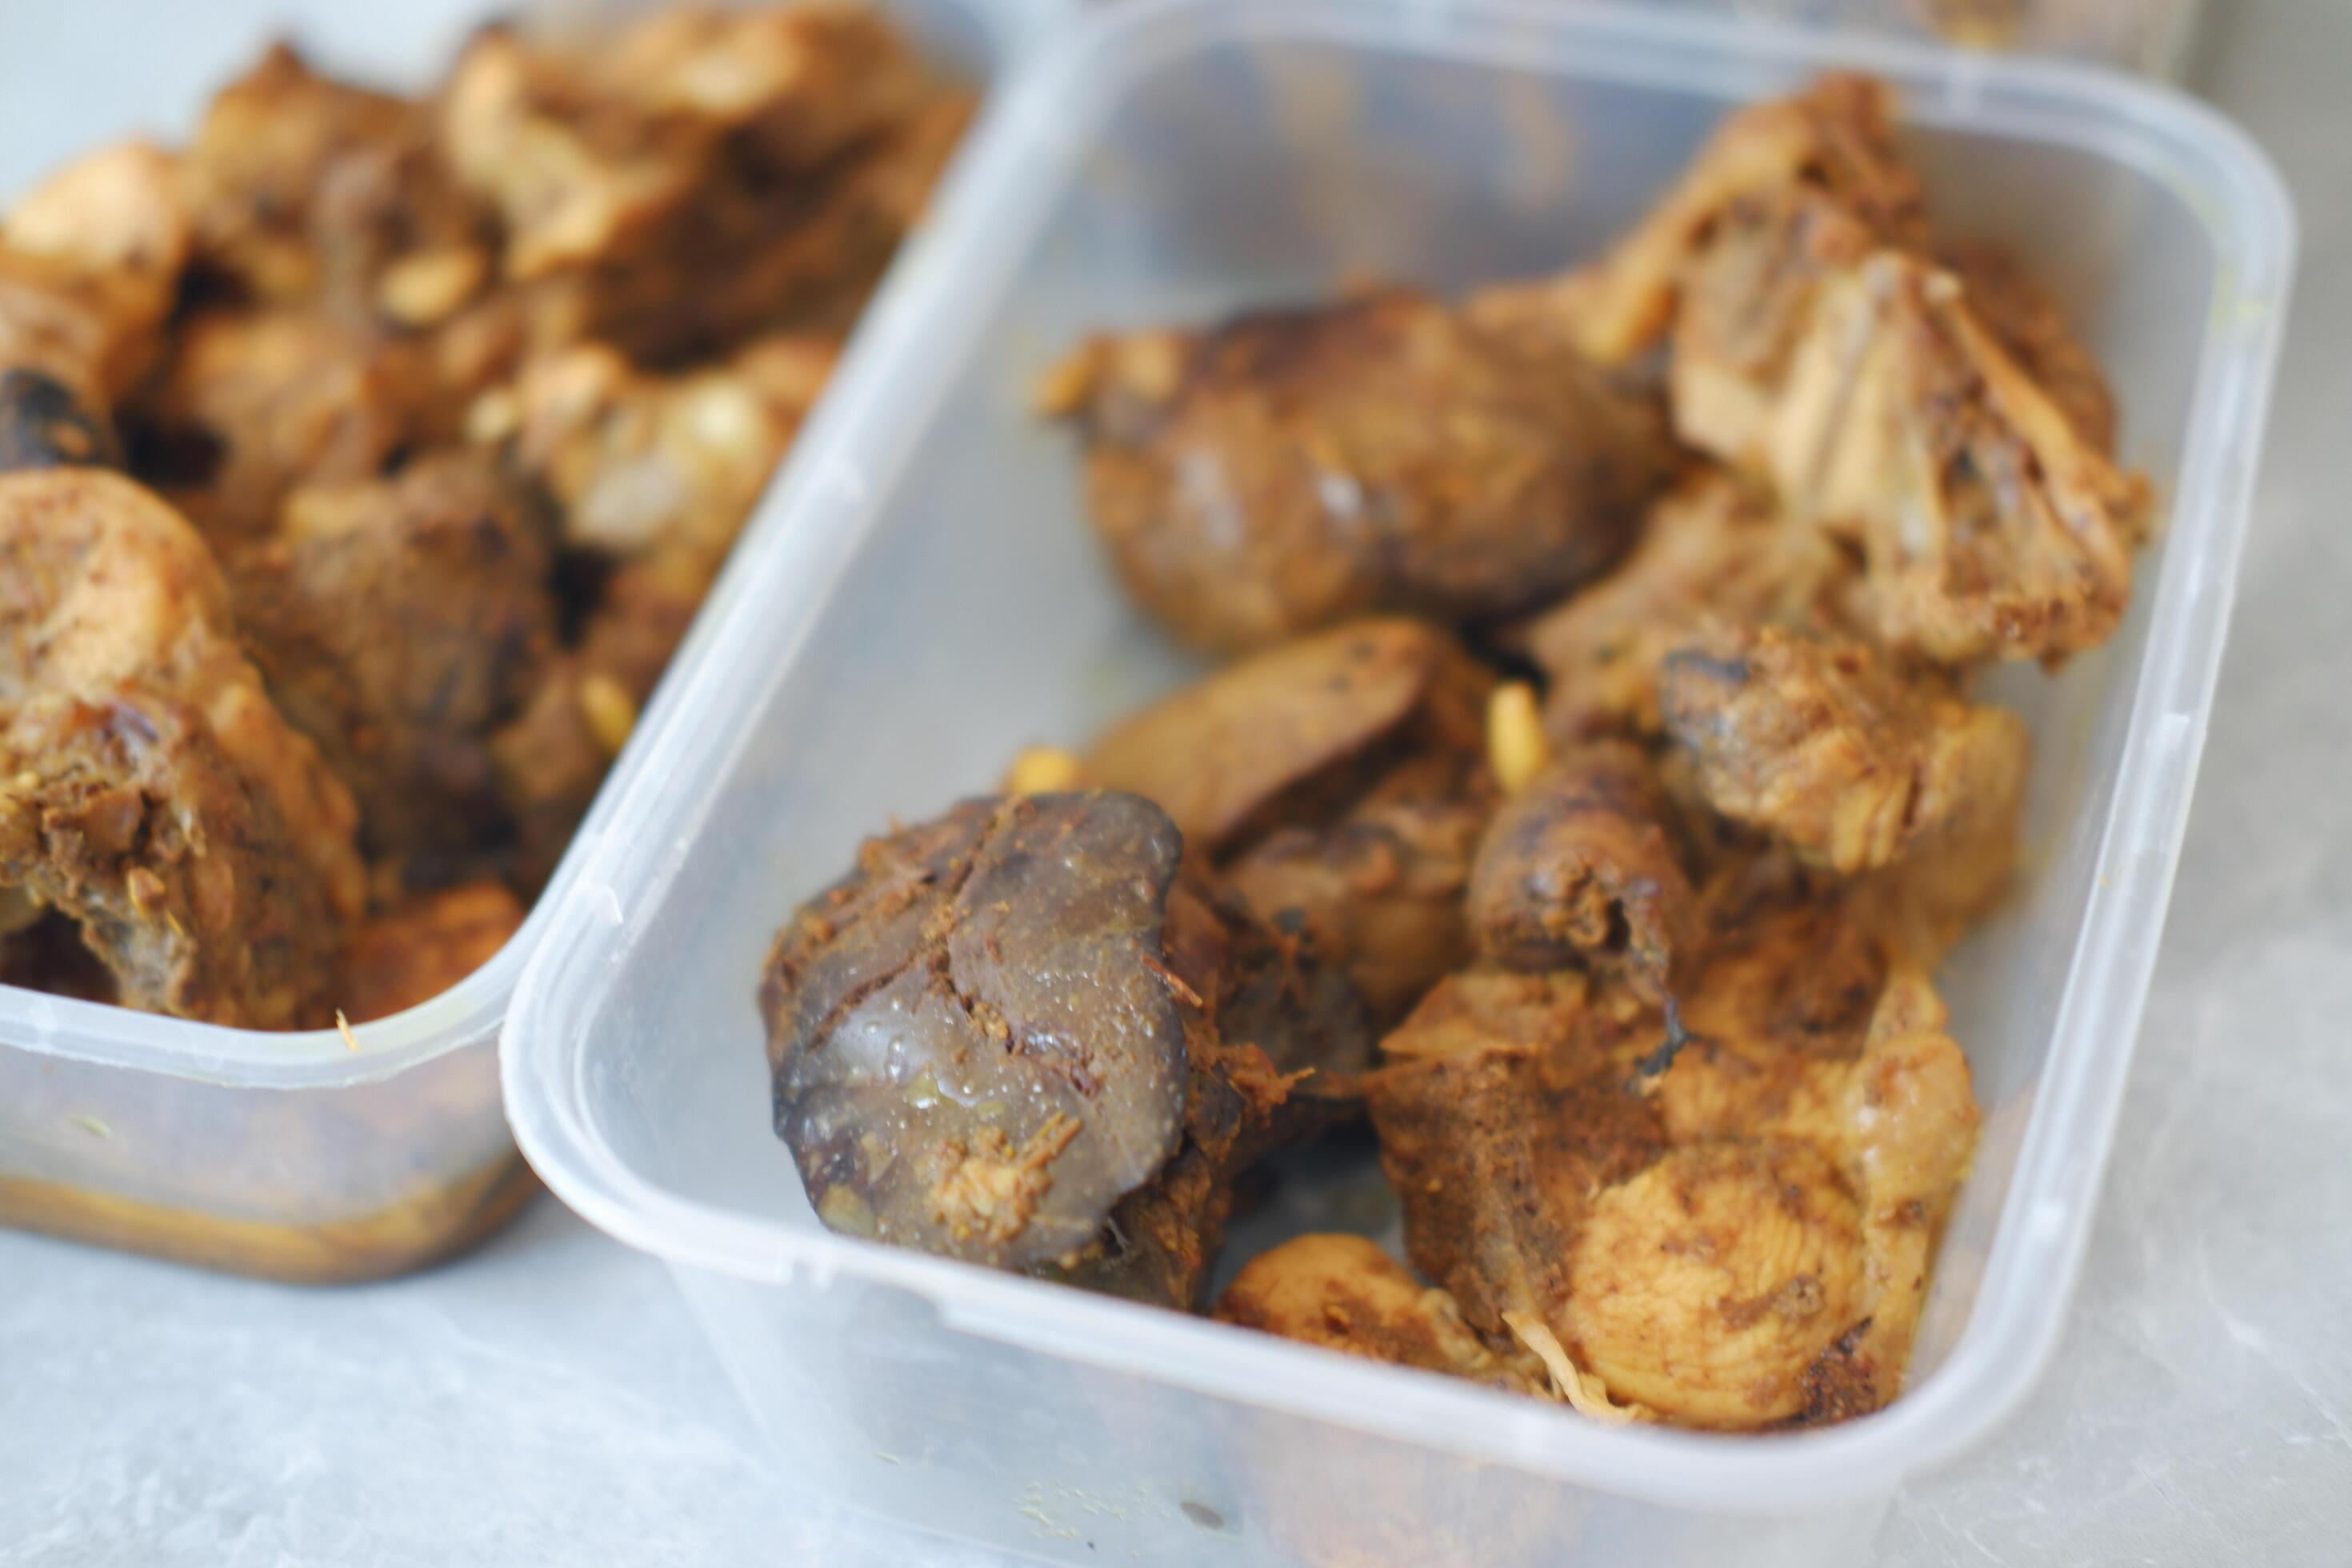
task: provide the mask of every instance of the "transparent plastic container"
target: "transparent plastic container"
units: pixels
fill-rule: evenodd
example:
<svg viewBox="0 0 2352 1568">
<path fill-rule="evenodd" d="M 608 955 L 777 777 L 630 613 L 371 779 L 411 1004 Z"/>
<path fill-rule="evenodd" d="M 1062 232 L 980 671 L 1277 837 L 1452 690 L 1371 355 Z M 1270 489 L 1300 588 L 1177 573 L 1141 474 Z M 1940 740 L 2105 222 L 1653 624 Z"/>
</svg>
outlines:
<svg viewBox="0 0 2352 1568">
<path fill-rule="evenodd" d="M 294 1034 L 225 1029 L 0 985 L 0 1224 L 115 1245 L 199 1264 L 291 1279 L 324 1282 L 382 1276 L 420 1266 L 470 1243 L 512 1214 L 534 1186 L 500 1112 L 494 1041 L 525 959 L 609 813 L 602 799 L 530 919 L 497 956 L 455 988 L 408 1012 L 357 1027 L 355 1049 L 332 1030 Z M 988 79 L 1041 39 L 1063 16 L 1061 0 L 879 0 L 943 65 L 971 79 Z M 78 142 L 91 147 L 130 128 L 94 119 Z M 408 48 L 368 27 L 412 69 L 438 48 Z M 418 14 L 438 47 L 450 19 Z M 272 26 L 306 35 L 302 17 L 278 15 Z M 646 8 L 632 0 L 602 0 L 604 13 Z M 341 69 L 365 69 L 345 51 L 330 56 Z M 272 34 L 256 32 L 242 55 L 256 55 Z"/>
<path fill-rule="evenodd" d="M 2201 0 L 1652 0 L 1655 4 L 1727 11 L 1750 18 L 1875 32 L 1949 43 L 1959 47 L 2107 64 L 2162 78 L 2178 78 L 2187 66 L 2203 9 Z"/>
<path fill-rule="evenodd" d="M 1902 1481 L 1981 1437 L 2024 1395 L 2055 1342 L 2089 1220 L 2156 950 L 2221 652 L 2292 264 L 2294 218 L 2275 174 L 2242 134 L 2194 103 L 2116 75 L 1549 5 L 1185 1 L 1104 8 L 1033 65 L 974 147 L 714 606 L 693 658 L 620 781 L 601 843 L 562 891 L 509 1017 L 502 1057 L 509 1112 L 530 1162 L 559 1196 L 616 1237 L 667 1258 L 800 1488 L 903 1523 L 1064 1562 L 1831 1564 L 1860 1559 Z M 1444 288 L 1542 272 L 1591 253 L 1663 187 L 1731 101 L 1789 89 L 1833 62 L 1880 70 L 1905 89 L 1907 132 L 1948 228 L 2022 245 L 2102 354 L 2122 396 L 2126 454 L 2161 486 L 2168 515 L 2119 638 L 2054 681 L 2021 670 L 1999 683 L 2037 732 L 2028 886 L 1944 976 L 1987 1117 L 1974 1171 L 1950 1225 L 1906 1393 L 1885 1412 L 1827 1431 L 1736 1438 L 1594 1425 L 1559 1408 L 824 1231 L 770 1122 L 755 978 L 772 931 L 892 812 L 912 819 L 992 783 L 1019 743 L 1080 741 L 1184 671 L 1117 592 L 1081 515 L 1076 451 L 1030 410 L 1036 374 L 1087 328 L 1196 317 L 1380 271 Z M 1289 1198 L 1235 1246 L 1303 1221 L 1381 1226 L 1380 1190 L 1364 1160 L 1315 1155 L 1290 1172 Z"/>
</svg>

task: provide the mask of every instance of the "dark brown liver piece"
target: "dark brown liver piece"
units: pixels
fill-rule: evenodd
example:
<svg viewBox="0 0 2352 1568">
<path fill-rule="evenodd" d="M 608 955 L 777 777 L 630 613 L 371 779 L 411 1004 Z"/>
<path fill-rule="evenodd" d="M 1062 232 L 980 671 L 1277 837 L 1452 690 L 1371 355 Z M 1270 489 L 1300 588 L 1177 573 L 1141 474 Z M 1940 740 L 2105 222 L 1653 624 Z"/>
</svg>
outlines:
<svg viewBox="0 0 2352 1568">
<path fill-rule="evenodd" d="M 1607 567 L 1623 549 L 1675 463 L 1659 411 L 1581 363 L 1559 334 L 1490 331 L 1423 294 L 1389 289 L 1333 305 L 1252 312 L 1202 331 L 1151 331 L 1088 344 L 1047 391 L 1050 401 L 1072 414 L 1087 443 L 1087 491 L 1093 520 L 1135 598 L 1182 641 L 1231 652 L 1261 647 L 1372 612 L 1408 612 L 1457 624 L 1487 621 L 1539 605 Z"/>
<path fill-rule="evenodd" d="M 1163 812 L 1133 795 L 1085 794 L 968 801 L 940 818 L 866 844 L 855 871 L 802 907 L 776 940 L 760 994 L 769 1030 L 777 1131 L 793 1148 L 819 1214 L 830 1226 L 996 1266 L 1020 1268 L 1078 1254 L 1094 1243 L 1111 1207 L 1178 1153 L 1185 1105 L 1186 1025 L 1162 951 L 1167 899 L 1177 874 L 1182 841 Z"/>
</svg>

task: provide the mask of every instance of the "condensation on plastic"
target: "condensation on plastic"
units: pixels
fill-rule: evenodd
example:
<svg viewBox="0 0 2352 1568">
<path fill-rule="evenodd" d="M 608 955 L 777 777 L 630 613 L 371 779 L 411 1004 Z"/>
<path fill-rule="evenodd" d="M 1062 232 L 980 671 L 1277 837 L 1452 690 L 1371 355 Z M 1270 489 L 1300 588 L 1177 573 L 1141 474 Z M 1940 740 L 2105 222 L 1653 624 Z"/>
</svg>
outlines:
<svg viewBox="0 0 2352 1568">
<path fill-rule="evenodd" d="M 455 988 L 412 1010 L 355 1029 L 356 1049 L 333 1030 L 295 1034 L 232 1030 L 0 986 L 0 1222 L 248 1272 L 313 1281 L 398 1273 L 462 1247 L 511 1213 L 530 1187 L 499 1107 L 494 1042 L 524 961 L 612 814 L 602 797 L 538 908 L 500 953 Z M 943 66 L 983 80 L 1033 48 L 1063 16 L 1062 0 L 879 0 Z M 83 141 L 93 146 L 123 128 L 93 123 Z M 643 9 L 653 0 L 603 0 L 607 9 Z"/>
<path fill-rule="evenodd" d="M 799 1487 L 896 1521 L 1058 1561 L 1834 1563 L 1860 1556 L 1902 1480 L 1979 1438 L 2023 1396 L 2053 1345 L 2089 1220 L 2160 929 L 2231 600 L 2291 267 L 2294 218 L 2274 172 L 2236 130 L 2183 98 L 2107 73 L 1554 4 L 1153 1 L 1097 11 L 1000 102 L 840 381 L 611 804 L 602 844 L 559 901 L 509 1017 L 502 1058 L 509 1110 L 527 1155 L 555 1193 L 612 1235 L 667 1259 Z M 1595 1426 L 1553 1406 L 824 1232 L 773 1133 L 752 984 L 770 933 L 890 813 L 915 818 L 992 781 L 1019 744 L 1076 742 L 1182 671 L 1118 595 L 1081 518 L 1076 453 L 1030 409 L 1037 373 L 1087 327 L 1188 318 L 1382 271 L 1444 288 L 1543 271 L 1591 254 L 1663 187 L 1731 101 L 1784 89 L 1832 62 L 1879 69 L 1905 89 L 1907 134 L 1948 228 L 2020 243 L 2105 358 L 2123 399 L 2126 454 L 2158 482 L 2168 515 L 2120 637 L 2053 682 L 2023 670 L 1998 683 L 2037 733 L 2029 886 L 1944 976 L 1988 1118 L 1973 1173 L 1951 1223 L 1906 1394 L 1885 1412 L 1834 1429 L 1747 1438 Z M 1378 1190 L 1345 1159 L 1292 1185 L 1295 1205 L 1379 1225 Z"/>
</svg>

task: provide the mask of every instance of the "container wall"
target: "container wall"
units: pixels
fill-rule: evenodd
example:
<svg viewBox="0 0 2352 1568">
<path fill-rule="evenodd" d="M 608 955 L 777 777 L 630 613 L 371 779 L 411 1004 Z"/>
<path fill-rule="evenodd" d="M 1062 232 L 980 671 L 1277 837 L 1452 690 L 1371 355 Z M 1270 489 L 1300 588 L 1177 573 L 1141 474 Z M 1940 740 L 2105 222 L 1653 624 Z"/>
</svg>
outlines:
<svg viewBox="0 0 2352 1568">
<path fill-rule="evenodd" d="M 495 1034 L 537 921 L 498 960 L 423 1010 L 357 1029 L 362 1053 L 418 1063 L 370 1084 L 343 1081 L 370 1074 L 331 1031 L 299 1037 L 212 1029 L 0 987 L 0 1223 L 270 1277 L 323 1281 L 392 1274 L 443 1256 L 499 1225 L 532 1188 L 499 1109 Z M 58 162 L 139 127 L 185 136 L 215 85 L 247 68 L 276 36 L 293 35 L 333 70 L 417 91 L 436 79 L 470 29 L 491 15 L 478 0 L 440 0 L 394 11 L 233 1 L 204 9 L 202 37 L 170 71 L 142 61 L 135 78 L 113 70 L 120 26 L 89 31 L 68 16 L 47 19 L 35 102 L 47 105 L 33 144 L 48 163 L 0 154 L 0 190 L 26 186 Z M 1066 12 L 1061 0 L 869 0 L 899 21 L 928 56 L 960 77 L 985 82 L 1048 34 Z M 655 8 L 660 0 L 549 0 L 520 9 L 541 20 L 623 17 Z M 0 65 L 0 82 L 15 86 L 23 70 Z M 59 80 L 77 87 L 53 101 L 45 94 Z"/>
<path fill-rule="evenodd" d="M 1695 1514 L 1570 1488 L 1502 1468 L 1180 1390 L 956 1331 L 917 1295 L 852 1280 L 772 1288 L 682 1268 L 679 1282 L 775 1444 L 793 1484 L 846 1507 L 1015 1554 L 1066 1563 L 1340 1564 L 1622 1565 L 1654 1568 L 1832 1568 L 1865 1562 L 1885 1503 L 1794 1519 Z"/>
<path fill-rule="evenodd" d="M 2186 66 L 2202 9 L 2200 0 L 1658 0 L 1683 9 L 1893 35 L 2004 52 L 2043 55 L 2126 68 L 2159 76 L 2179 76 Z"/>
<path fill-rule="evenodd" d="M 477 1239 L 512 1214 L 533 1185 L 513 1148 L 500 1110 L 494 1041 L 481 1040 L 384 1080 L 337 1089 L 291 1091 L 226 1086 L 109 1068 L 0 1047 L 0 1223 L 265 1277 L 321 1282 L 383 1277 L 425 1264 Z"/>
<path fill-rule="evenodd" d="M 1529 1402 L 827 1236 L 773 1132 L 753 987 L 772 931 L 878 826 L 990 787 L 1020 745 L 1078 742 L 1187 669 L 1114 589 L 1080 514 L 1076 452 L 1032 412 L 1036 378 L 1085 331 L 1316 294 L 1372 271 L 1444 289 L 1570 266 L 1634 218 L 1732 101 L 1792 86 L 1813 64 L 1812 46 L 1528 5 L 1197 2 L 1118 12 L 1037 69 L 943 206 L 936 235 L 817 425 L 764 553 L 747 560 L 653 756 L 629 773 L 601 853 L 561 906 L 509 1027 L 504 1068 L 517 1127 L 550 1184 L 605 1229 L 672 1259 L 719 1349 L 799 1479 L 877 1515 L 1061 1561 L 1858 1562 L 1889 1490 L 1986 1431 L 2020 1397 L 2056 1331 L 2112 1130 L 2211 689 L 2282 305 L 2292 220 L 2260 159 L 2189 110 L 2100 80 L 1874 51 L 1908 83 L 1907 135 L 1949 233 L 2012 243 L 2037 265 L 2110 371 L 2124 407 L 2124 454 L 2179 505 L 2140 564 L 2138 604 L 2115 644 L 2053 679 L 2006 671 L 1993 689 L 2025 714 L 2038 745 L 2022 888 L 1941 977 L 1989 1118 L 1971 1178 L 1950 1226 L 1906 1396 L 1882 1415 L 1824 1432 L 1743 1438 L 1606 1430 Z M 1319 1147 L 1235 1234 L 1234 1252 L 1328 1217 L 1394 1240 L 1371 1159 Z"/>
<path fill-rule="evenodd" d="M 935 405 L 910 387 L 905 468 L 859 476 L 880 491 L 879 512 L 793 656 L 734 725 L 732 756 L 704 821 L 660 885 L 625 895 L 629 938 L 584 1046 L 605 1135 L 624 1163 L 676 1194 L 800 1227 L 815 1225 L 786 1152 L 772 1133 L 752 985 L 772 932 L 798 899 L 831 879 L 891 813 L 911 819 L 992 784 L 1017 746 L 1077 741 L 1181 674 L 1184 666 L 1118 597 L 1080 515 L 1075 450 L 1032 416 L 1027 390 L 1052 358 L 1090 326 L 1195 317 L 1247 301 L 1328 289 L 1366 268 L 1444 288 L 1549 269 L 1590 254 L 1677 170 L 1722 107 L 1708 92 L 1579 76 L 1575 60 L 1433 59 L 1325 39 L 1209 43 L 1171 54 L 1120 98 L 999 298 L 980 302 L 986 325 Z M 1982 1148 L 1950 1236 L 1915 1370 L 1930 1376 L 1965 1326 L 2047 1060 L 2102 838 L 2122 776 L 2121 752 L 2149 625 L 2146 593 L 2121 637 L 2053 681 L 2031 671 L 2002 676 L 1997 690 L 2027 715 L 2039 746 L 2022 894 L 1954 961 L 1946 987 L 1988 1117 Z M 2213 277 L 2207 235 L 2179 195 L 2109 158 L 2001 134 L 1922 125 L 1910 137 L 1954 230 L 2016 242 L 2044 268 L 2114 375 L 2126 411 L 2126 455 L 2168 484 L 2182 450 Z M 1376 1186 L 1369 1161 L 1328 1179 Z"/>
</svg>

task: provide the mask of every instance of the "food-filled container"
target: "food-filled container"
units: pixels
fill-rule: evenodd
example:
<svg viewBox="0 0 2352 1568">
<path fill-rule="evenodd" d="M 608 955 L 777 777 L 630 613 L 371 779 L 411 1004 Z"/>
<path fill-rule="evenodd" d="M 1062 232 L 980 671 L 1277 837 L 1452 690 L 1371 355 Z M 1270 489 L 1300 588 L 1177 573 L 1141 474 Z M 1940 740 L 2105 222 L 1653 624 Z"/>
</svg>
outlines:
<svg viewBox="0 0 2352 1568">
<path fill-rule="evenodd" d="M 1454 4 L 1151 0 L 1101 10 L 1035 60 L 959 170 L 751 541 L 562 895 L 509 1015 L 502 1057 L 509 1112 L 530 1160 L 557 1194 L 615 1237 L 667 1259 L 797 1488 L 908 1524 L 1061 1562 L 1822 1564 L 1860 1560 L 1902 1482 L 1984 1436 L 2026 1393 L 2055 1343 L 2091 1214 L 2155 953 L 2221 654 L 2291 268 L 2294 223 L 2275 172 L 2240 132 L 2183 98 L 2107 73 L 1700 24 L 1648 11 L 1475 0 Z M 771 933 L 893 813 L 911 820 L 992 783 L 1021 743 L 1080 742 L 1185 668 L 1117 592 L 1082 516 L 1076 451 L 1032 411 L 1038 373 L 1089 327 L 1194 318 L 1378 272 L 1447 289 L 1546 271 L 1591 254 L 1656 195 L 1733 101 L 1790 89 L 1832 63 L 1877 69 L 1902 88 L 1906 137 L 1949 230 L 2020 244 L 2103 356 L 2121 396 L 2126 454 L 2159 486 L 2166 517 L 2121 636 L 2053 680 L 2011 670 L 1994 684 L 2036 731 L 2027 886 L 1943 976 L 1987 1119 L 1973 1173 L 1950 1224 L 1906 1393 L 1884 1413 L 1822 1431 L 1735 1438 L 1596 1424 L 1543 1404 L 826 1232 L 774 1134 L 753 986 Z M 1376 1193 L 1360 1160 L 1302 1161 L 1292 1196 L 1339 1216 Z"/>
<path fill-rule="evenodd" d="M 296 1280 L 342 1280 L 396 1273 L 458 1249 L 509 1215 L 534 1186 L 500 1112 L 494 1042 L 524 960 L 610 811 L 601 800 L 530 921 L 494 959 L 455 988 L 404 1014 L 358 1026 L 350 1041 L 332 1030 L 292 1034 L 226 1029 L 0 985 L 0 1224 L 99 1241 L 197 1263 Z M 205 74 L 239 67 L 280 31 L 320 43 L 326 64 L 356 75 L 382 57 L 394 82 L 438 69 L 468 20 L 458 5 L 440 4 L 389 16 L 415 36 L 388 37 L 387 14 L 320 6 L 309 17 L 262 5 L 204 10 Z M 976 80 L 995 75 L 1053 28 L 1062 0 L 878 0 L 946 67 Z M 131 120 L 156 109 L 97 94 L 68 141 L 46 125 L 61 155 L 139 129 L 173 130 Z M 110 65 L 40 54 L 38 71 L 105 80 Z M 42 23 L 66 43 L 83 36 L 67 20 Z M 191 111 L 208 83 L 186 83 Z"/>
</svg>

